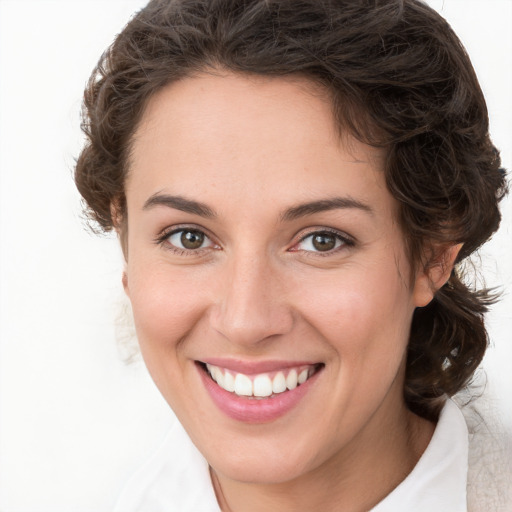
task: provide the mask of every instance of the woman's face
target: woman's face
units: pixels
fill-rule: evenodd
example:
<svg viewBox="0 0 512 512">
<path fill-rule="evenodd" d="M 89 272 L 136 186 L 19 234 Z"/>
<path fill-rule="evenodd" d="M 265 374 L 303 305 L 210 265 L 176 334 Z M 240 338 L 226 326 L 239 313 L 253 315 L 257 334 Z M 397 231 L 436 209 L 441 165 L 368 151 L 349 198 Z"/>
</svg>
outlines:
<svg viewBox="0 0 512 512">
<path fill-rule="evenodd" d="M 322 467 L 338 457 L 347 461 L 364 446 L 366 450 L 404 415 L 403 390 L 404 357 L 413 309 L 428 302 L 431 296 L 426 276 L 419 274 L 412 281 L 402 235 L 395 219 L 396 203 L 386 188 L 382 167 L 383 154 L 347 136 L 343 141 L 337 136 L 330 105 L 318 89 L 298 79 L 267 79 L 227 74 L 223 76 L 200 75 L 168 86 L 151 99 L 136 134 L 126 188 L 128 224 L 125 287 L 131 300 L 141 351 L 154 381 L 194 441 L 217 473 L 242 481 L 283 482 Z"/>
</svg>

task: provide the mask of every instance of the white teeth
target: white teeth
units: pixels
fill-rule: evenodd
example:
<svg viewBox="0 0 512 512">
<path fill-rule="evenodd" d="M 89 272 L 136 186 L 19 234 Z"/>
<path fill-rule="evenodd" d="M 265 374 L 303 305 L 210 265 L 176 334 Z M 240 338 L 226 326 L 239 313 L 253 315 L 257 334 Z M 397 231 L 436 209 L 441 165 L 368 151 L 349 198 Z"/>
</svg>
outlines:
<svg viewBox="0 0 512 512">
<path fill-rule="evenodd" d="M 207 365 L 207 367 L 214 381 L 218 382 L 218 377 L 219 373 L 222 373 L 220 369 L 220 368 L 211 365 Z"/>
<path fill-rule="evenodd" d="M 278 372 L 275 376 L 272 382 L 272 389 L 274 393 L 280 393 L 284 392 L 287 388 L 286 384 L 286 380 L 283 373 L 282 372 Z"/>
<path fill-rule="evenodd" d="M 245 375 L 241 374 L 237 374 L 234 381 L 234 391 L 237 395 L 248 396 L 253 396 L 253 387 L 251 379 Z"/>
<path fill-rule="evenodd" d="M 270 396 L 273 391 L 273 385 L 271 379 L 266 375 L 258 375 L 254 380 L 253 386 L 254 390 L 254 396 L 259 397 L 263 397 Z"/>
<path fill-rule="evenodd" d="M 272 380 L 268 374 L 260 374 L 252 377 L 239 373 L 235 375 L 229 371 L 210 364 L 206 364 L 207 369 L 214 381 L 222 388 L 229 392 L 233 392 L 240 396 L 252 396 L 260 398 L 268 397 L 272 395 L 295 389 L 298 385 L 303 384 L 314 373 L 311 368 L 303 368 L 299 374 L 296 368 L 290 369 L 286 376 L 284 371 L 278 371 Z"/>
<path fill-rule="evenodd" d="M 216 374 L 216 381 L 220 387 L 224 388 L 224 373 L 218 367 Z"/>
<path fill-rule="evenodd" d="M 223 387 L 226 391 L 233 392 L 235 391 L 235 379 L 231 373 L 227 371 L 226 370 L 224 377 L 224 385 Z"/>
<path fill-rule="evenodd" d="M 293 368 L 288 375 L 286 379 L 286 387 L 290 390 L 292 390 L 296 388 L 298 383 L 297 377 L 297 371 Z"/>
<path fill-rule="evenodd" d="M 299 374 L 298 379 L 298 384 L 303 384 L 308 378 L 308 371 L 309 370 L 305 369 Z"/>
</svg>

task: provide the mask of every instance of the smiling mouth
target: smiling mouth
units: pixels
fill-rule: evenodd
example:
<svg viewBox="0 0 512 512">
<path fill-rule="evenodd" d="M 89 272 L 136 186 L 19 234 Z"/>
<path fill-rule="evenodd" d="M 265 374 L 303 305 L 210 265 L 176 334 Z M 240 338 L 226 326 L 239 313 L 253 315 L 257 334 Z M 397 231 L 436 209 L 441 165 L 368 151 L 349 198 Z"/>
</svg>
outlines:
<svg viewBox="0 0 512 512">
<path fill-rule="evenodd" d="M 197 362 L 203 370 L 218 386 L 224 390 L 239 396 L 251 399 L 259 399 L 274 398 L 298 387 L 306 382 L 323 368 L 323 363 L 293 367 L 271 372 L 252 375 L 236 372 L 217 366 L 201 362 Z"/>
</svg>

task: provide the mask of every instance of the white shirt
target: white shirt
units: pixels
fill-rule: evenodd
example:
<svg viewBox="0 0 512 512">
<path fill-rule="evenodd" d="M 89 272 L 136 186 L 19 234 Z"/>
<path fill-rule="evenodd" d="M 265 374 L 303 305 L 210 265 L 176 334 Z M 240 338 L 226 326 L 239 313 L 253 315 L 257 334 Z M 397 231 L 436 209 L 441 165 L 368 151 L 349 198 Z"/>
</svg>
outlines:
<svg viewBox="0 0 512 512">
<path fill-rule="evenodd" d="M 220 512 L 211 481 L 208 464 L 190 440 L 180 424 L 176 422 L 160 448 L 147 463 L 138 470 L 127 483 L 113 512 Z M 443 409 L 431 441 L 413 470 L 399 486 L 374 508 L 370 512 L 467 512 L 466 492 L 468 465 L 468 432 L 464 418 L 454 401 L 448 400 Z"/>
</svg>

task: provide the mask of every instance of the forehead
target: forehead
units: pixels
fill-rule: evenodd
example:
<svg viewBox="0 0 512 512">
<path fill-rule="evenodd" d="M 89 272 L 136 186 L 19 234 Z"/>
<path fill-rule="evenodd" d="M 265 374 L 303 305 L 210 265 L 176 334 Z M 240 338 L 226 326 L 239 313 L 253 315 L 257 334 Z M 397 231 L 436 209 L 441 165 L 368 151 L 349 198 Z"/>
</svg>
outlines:
<svg viewBox="0 0 512 512">
<path fill-rule="evenodd" d="M 143 201 L 150 195 L 164 189 L 180 194 L 209 196 L 221 189 L 225 200 L 234 200 L 240 196 L 240 186 L 244 184 L 246 199 L 266 198 L 283 203 L 314 199 L 319 196 L 345 192 L 375 202 L 378 196 L 391 204 L 391 198 L 384 184 L 382 151 L 363 144 L 348 135 L 340 137 L 327 93 L 317 85 L 297 77 L 273 78 L 229 74 L 221 75 L 205 74 L 170 84 L 151 98 L 134 137 L 126 197 Z"/>
</svg>

